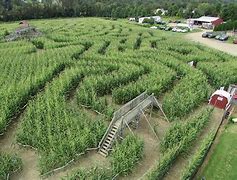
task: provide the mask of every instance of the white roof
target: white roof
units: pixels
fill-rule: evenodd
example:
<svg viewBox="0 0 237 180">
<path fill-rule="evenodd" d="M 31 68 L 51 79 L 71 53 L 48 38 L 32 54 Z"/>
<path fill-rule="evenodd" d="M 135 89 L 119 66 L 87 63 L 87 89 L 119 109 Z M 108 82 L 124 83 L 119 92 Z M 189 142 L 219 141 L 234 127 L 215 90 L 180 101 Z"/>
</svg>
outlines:
<svg viewBox="0 0 237 180">
<path fill-rule="evenodd" d="M 231 97 L 230 93 L 226 92 L 228 91 L 221 90 L 218 90 L 216 91 L 212 94 L 212 96 L 217 95 L 226 97 L 228 100 L 229 103 L 231 99 Z"/>
<path fill-rule="evenodd" d="M 202 16 L 202 17 L 195 19 L 192 20 L 196 21 L 207 22 L 211 22 L 210 23 L 219 19 L 221 18 L 217 17 L 211 17 L 207 16 Z"/>
<path fill-rule="evenodd" d="M 158 19 L 162 18 L 159 16 L 152 16 L 148 17 L 141 17 L 138 19 L 150 19 L 151 18 Z"/>
</svg>

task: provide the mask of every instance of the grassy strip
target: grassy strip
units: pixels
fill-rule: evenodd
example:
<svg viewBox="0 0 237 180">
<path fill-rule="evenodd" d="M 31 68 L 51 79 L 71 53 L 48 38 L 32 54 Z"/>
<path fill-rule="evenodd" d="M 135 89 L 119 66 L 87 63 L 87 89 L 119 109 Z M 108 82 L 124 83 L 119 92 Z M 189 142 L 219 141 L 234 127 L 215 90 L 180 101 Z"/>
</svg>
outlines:
<svg viewBox="0 0 237 180">
<path fill-rule="evenodd" d="M 207 135 L 207 136 L 203 141 L 200 148 L 197 151 L 189 163 L 189 164 L 186 168 L 182 174 L 181 180 L 187 180 L 192 179 L 195 174 L 200 166 L 203 162 L 206 155 L 213 141 L 215 133 L 211 133 Z"/>
<path fill-rule="evenodd" d="M 13 172 L 21 168 L 22 166 L 22 162 L 20 158 L 14 155 L 15 156 L 11 156 L 6 154 L 1 154 L 0 152 L 0 179 L 8 179 L 8 175 Z"/>
</svg>

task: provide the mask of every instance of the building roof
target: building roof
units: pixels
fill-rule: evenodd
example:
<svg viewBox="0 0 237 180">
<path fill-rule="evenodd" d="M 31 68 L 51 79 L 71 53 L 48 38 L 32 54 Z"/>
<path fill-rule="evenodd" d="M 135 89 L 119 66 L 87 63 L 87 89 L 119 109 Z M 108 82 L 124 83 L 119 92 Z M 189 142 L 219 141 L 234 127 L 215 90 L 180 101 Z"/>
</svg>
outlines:
<svg viewBox="0 0 237 180">
<path fill-rule="evenodd" d="M 206 16 L 202 16 L 202 17 L 195 19 L 192 20 L 196 21 L 205 22 L 209 22 L 210 23 L 219 19 L 221 18 L 217 17 L 212 17 Z"/>
</svg>

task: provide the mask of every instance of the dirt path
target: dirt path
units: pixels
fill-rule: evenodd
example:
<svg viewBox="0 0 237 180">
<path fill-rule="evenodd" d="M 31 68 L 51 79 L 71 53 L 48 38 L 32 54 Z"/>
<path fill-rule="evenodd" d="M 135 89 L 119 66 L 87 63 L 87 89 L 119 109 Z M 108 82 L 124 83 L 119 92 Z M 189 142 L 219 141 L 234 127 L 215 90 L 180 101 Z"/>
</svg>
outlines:
<svg viewBox="0 0 237 180">
<path fill-rule="evenodd" d="M 165 180 L 169 180 L 180 179 L 181 176 L 183 171 L 188 164 L 190 159 L 192 158 L 196 151 L 200 146 L 202 142 L 202 141 L 206 136 L 207 134 L 213 130 L 216 130 L 220 124 L 223 113 L 223 111 L 218 109 L 214 109 L 213 114 L 212 112 L 211 118 L 207 126 L 201 133 L 197 139 L 193 144 L 191 148 L 189 149 L 187 153 L 183 154 L 182 154 L 178 157 L 173 165 L 166 176 L 164 178 Z"/>
<path fill-rule="evenodd" d="M 214 39 L 202 38 L 202 33 L 204 32 L 198 32 L 196 33 L 190 33 L 185 36 L 186 39 L 201 43 L 202 44 L 203 44 L 210 47 L 227 53 L 232 55 L 237 56 L 237 45 L 219 41 Z"/>
<path fill-rule="evenodd" d="M 108 158 L 106 158 L 102 156 L 96 151 L 91 151 L 86 154 L 80 157 L 78 160 L 71 164 L 61 171 L 59 171 L 53 174 L 48 177 L 47 177 L 44 179 L 51 180 L 55 180 L 62 179 L 60 178 L 67 176 L 65 175 L 71 174 L 75 171 L 81 168 L 90 169 L 90 168 L 98 166 L 99 167 L 109 167 L 110 164 L 109 163 Z"/>
<path fill-rule="evenodd" d="M 199 179 L 203 172 L 206 166 L 207 166 L 210 159 L 215 150 L 216 147 L 220 141 L 220 138 L 222 134 L 225 129 L 225 125 L 229 122 L 226 120 L 225 119 L 222 125 L 219 130 L 219 131 L 216 136 L 215 140 L 212 145 L 205 159 L 194 178 L 195 179 Z"/>
<path fill-rule="evenodd" d="M 22 159 L 23 165 L 23 169 L 20 171 L 15 173 L 10 176 L 10 179 L 15 180 L 36 180 L 40 179 L 40 177 L 37 166 L 37 161 L 38 157 L 35 151 L 31 149 L 27 148 L 20 147 L 18 144 L 16 144 L 15 138 L 17 129 L 19 125 L 20 118 L 17 120 L 12 122 L 3 136 L 0 137 L 0 151 L 2 152 L 6 152 L 10 154 L 16 154 Z"/>
<path fill-rule="evenodd" d="M 142 118 L 139 125 L 138 129 L 134 130 L 134 133 L 144 141 L 144 156 L 142 160 L 137 164 L 133 170 L 128 176 L 124 177 L 120 177 L 119 179 L 124 180 L 133 180 L 142 179 L 142 177 L 146 174 L 149 169 L 153 167 L 160 158 L 160 141 L 159 139 L 162 139 L 166 131 L 169 129 L 170 125 L 167 121 L 163 120 L 159 114 L 157 113 L 153 113 L 151 118 L 149 120 L 153 127 L 156 127 L 157 131 L 157 136 L 158 134 L 159 140 L 154 134 L 154 133 L 151 129 L 145 118 Z M 149 117 L 149 115 L 146 116 Z"/>
</svg>

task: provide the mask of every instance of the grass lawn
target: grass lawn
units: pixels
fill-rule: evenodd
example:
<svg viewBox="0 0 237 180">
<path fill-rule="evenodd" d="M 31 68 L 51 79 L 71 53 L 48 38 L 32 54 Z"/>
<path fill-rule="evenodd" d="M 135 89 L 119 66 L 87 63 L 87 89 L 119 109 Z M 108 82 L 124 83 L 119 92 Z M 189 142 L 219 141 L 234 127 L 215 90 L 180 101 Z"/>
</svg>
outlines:
<svg viewBox="0 0 237 180">
<path fill-rule="evenodd" d="M 215 150 L 209 161 L 208 165 L 206 166 L 202 175 L 203 178 L 204 176 L 206 180 L 224 180 L 222 179 L 229 180 L 236 180 L 237 178 L 237 170 L 236 172 L 237 164 L 237 125 L 233 124 L 227 126 L 226 130 L 225 130 L 220 138 L 220 141 Z"/>
</svg>

